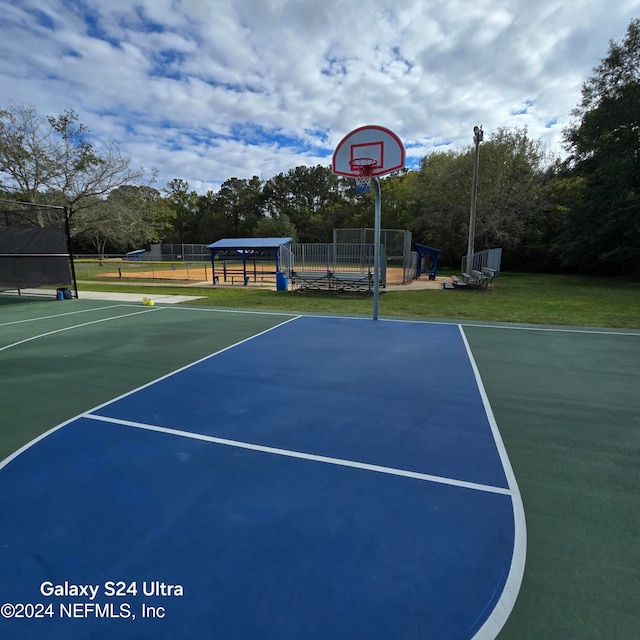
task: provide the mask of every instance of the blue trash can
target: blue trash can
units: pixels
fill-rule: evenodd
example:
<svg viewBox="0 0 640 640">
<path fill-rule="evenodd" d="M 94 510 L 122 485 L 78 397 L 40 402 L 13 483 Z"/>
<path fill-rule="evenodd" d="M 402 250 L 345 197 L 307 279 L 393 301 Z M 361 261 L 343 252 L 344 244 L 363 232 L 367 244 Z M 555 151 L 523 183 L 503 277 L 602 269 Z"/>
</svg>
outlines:
<svg viewBox="0 0 640 640">
<path fill-rule="evenodd" d="M 288 288 L 288 279 L 280 272 L 276 272 L 276 291 L 286 291 Z"/>
</svg>

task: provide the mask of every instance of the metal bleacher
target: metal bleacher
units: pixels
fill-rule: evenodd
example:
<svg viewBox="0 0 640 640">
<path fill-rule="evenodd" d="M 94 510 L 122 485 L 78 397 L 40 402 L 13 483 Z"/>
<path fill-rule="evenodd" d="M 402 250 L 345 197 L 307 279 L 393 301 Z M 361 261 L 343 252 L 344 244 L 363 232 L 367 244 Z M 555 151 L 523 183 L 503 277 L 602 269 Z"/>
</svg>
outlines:
<svg viewBox="0 0 640 640">
<path fill-rule="evenodd" d="M 354 243 L 292 243 L 290 254 L 282 256 L 282 269 L 289 279 L 292 291 L 321 291 L 333 293 L 359 293 L 372 294 L 374 289 L 374 245 Z M 381 246 L 380 257 L 380 287 L 386 286 L 386 258 L 383 245 Z"/>
<path fill-rule="evenodd" d="M 486 290 L 491 289 L 494 279 L 500 274 L 500 268 L 502 252 L 502 248 L 496 248 L 479 252 L 473 254 L 473 262 L 470 269 L 467 268 L 467 261 L 466 256 L 462 258 L 461 273 L 461 277 L 452 276 L 453 285 L 456 287 L 466 287 Z"/>
<path fill-rule="evenodd" d="M 294 291 L 325 291 L 337 293 L 373 293 L 374 277 L 373 272 L 367 273 L 344 273 L 327 271 L 325 272 L 315 272 L 309 271 L 297 272 L 293 271 L 290 276 L 290 281 Z"/>
</svg>

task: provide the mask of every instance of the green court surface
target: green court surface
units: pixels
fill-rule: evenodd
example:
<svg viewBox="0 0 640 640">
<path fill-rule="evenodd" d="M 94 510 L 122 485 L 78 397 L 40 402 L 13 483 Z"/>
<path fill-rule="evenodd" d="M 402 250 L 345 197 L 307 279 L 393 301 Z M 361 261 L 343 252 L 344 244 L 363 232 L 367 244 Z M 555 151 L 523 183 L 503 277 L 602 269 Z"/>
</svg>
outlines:
<svg viewBox="0 0 640 640">
<path fill-rule="evenodd" d="M 521 594 L 500 638 L 517 639 L 552 638 L 562 639 L 611 638 L 624 639 L 636 637 L 640 622 L 637 596 L 640 585 L 640 517 L 638 507 L 640 480 L 640 369 L 640 333 L 530 329 L 465 327 L 522 493 L 526 515 L 528 543 L 527 562 Z"/>
<path fill-rule="evenodd" d="M 637 595 L 640 590 L 640 519 L 638 505 L 640 478 L 640 331 L 477 324 L 461 325 L 475 358 L 522 494 L 527 526 L 527 558 L 523 584 L 513 612 L 498 637 L 502 640 L 636 639 L 640 623 Z M 225 310 L 177 305 L 147 307 L 137 304 L 76 300 L 63 302 L 0 296 L 0 461 L 31 440 L 68 419 L 197 360 L 281 323 L 293 314 Z M 438 398 L 438 371 L 423 370 L 425 409 Z"/>
<path fill-rule="evenodd" d="M 148 307 L 138 304 L 116 303 L 91 300 L 75 300 L 58 303 L 47 300 L 36 301 L 0 296 L 0 369 L 3 418 L 0 433 L 0 460 L 44 431 L 84 411 L 281 322 L 288 315 L 217 312 L 196 309 L 188 310 L 175 305 Z"/>
</svg>

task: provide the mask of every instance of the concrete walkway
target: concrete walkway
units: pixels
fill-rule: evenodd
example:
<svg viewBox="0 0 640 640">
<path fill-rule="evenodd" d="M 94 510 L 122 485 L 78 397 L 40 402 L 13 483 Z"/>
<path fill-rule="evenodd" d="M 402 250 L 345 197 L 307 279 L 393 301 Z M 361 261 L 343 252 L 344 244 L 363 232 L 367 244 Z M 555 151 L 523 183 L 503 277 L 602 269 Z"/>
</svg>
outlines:
<svg viewBox="0 0 640 640">
<path fill-rule="evenodd" d="M 203 297 L 201 296 L 171 295 L 148 294 L 119 292 L 101 292 L 85 291 L 79 290 L 79 299 L 96 300 L 104 300 L 135 303 L 142 303 L 143 296 L 149 299 L 155 303 L 164 304 L 176 304 L 184 302 L 189 302 Z M 56 290 L 32 289 L 24 289 L 20 291 L 24 295 L 47 296 L 56 297 Z"/>
<path fill-rule="evenodd" d="M 452 280 L 450 278 L 442 277 L 438 277 L 434 280 L 429 280 L 425 277 L 424 279 L 414 280 L 407 284 L 387 285 L 385 288 L 386 291 L 409 291 L 431 289 L 443 289 L 443 282 Z"/>
</svg>

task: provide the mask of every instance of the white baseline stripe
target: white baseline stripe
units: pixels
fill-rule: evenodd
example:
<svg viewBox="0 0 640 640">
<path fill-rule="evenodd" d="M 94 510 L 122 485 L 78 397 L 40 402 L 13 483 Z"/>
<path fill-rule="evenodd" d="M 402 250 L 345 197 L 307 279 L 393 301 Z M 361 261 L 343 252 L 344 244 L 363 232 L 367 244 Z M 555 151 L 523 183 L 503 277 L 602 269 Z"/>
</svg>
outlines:
<svg viewBox="0 0 640 640">
<path fill-rule="evenodd" d="M 509 330 L 514 331 L 531 331 L 555 333 L 588 334 L 614 336 L 623 336 L 640 337 L 640 330 L 635 332 L 620 330 L 616 331 L 612 330 L 594 328 L 590 329 L 586 328 L 582 329 L 576 328 L 522 326 L 505 324 L 500 325 L 484 324 L 442 320 L 396 319 L 387 317 L 385 318 L 379 318 L 379 322 L 396 323 L 417 324 L 441 326 L 464 327 L 472 327 Z M 305 314 L 305 317 L 327 318 L 325 317 L 359 320 L 371 320 L 370 318 L 351 316 L 326 316 Z"/>
<path fill-rule="evenodd" d="M 130 305 L 115 304 L 117 305 L 106 306 L 63 313 L 22 320 L 0 323 L 0 326 L 7 326 L 51 319 L 72 315 L 97 311 L 108 310 L 119 307 L 125 307 Z"/>
<path fill-rule="evenodd" d="M 166 308 L 168 310 L 183 311 L 192 311 L 214 313 L 232 314 L 253 315 L 275 316 L 292 318 L 293 317 L 302 317 L 298 312 L 257 311 L 253 310 L 227 309 L 216 308 L 201 306 L 203 307 L 197 307 L 181 305 L 175 305 Z M 127 305 L 131 307 L 135 305 Z"/>
<path fill-rule="evenodd" d="M 87 413 L 80 417 L 94 420 L 151 431 L 227 446 L 264 453 L 346 467 L 415 479 L 481 491 L 506 495 L 511 495 L 511 491 L 504 488 L 468 482 L 437 476 L 377 465 L 283 449 L 232 440 L 185 431 L 125 420 L 100 416 Z"/>
<path fill-rule="evenodd" d="M 570 329 L 547 327 L 531 327 L 503 325 L 475 324 L 473 323 L 459 323 L 459 326 L 468 327 L 513 330 L 560 333 L 589 334 L 615 336 L 625 336 L 640 337 L 640 331 L 634 332 L 606 330 L 607 329 Z"/>
<path fill-rule="evenodd" d="M 640 337 L 640 330 L 635 332 L 621 330 L 590 328 L 576 328 L 521 326 L 506 323 L 498 325 L 463 322 L 452 320 L 434 320 L 382 317 L 377 320 L 384 323 L 415 324 L 438 326 L 465 327 L 472 327 L 518 331 L 533 331 L 555 333 L 590 334 L 599 335 Z M 300 313 L 298 317 L 304 317 L 326 319 L 358 320 L 368 322 L 373 322 L 369 316 L 356 316 L 325 314 Z M 250 313 L 270 315 L 293 315 L 293 313 L 267 312 L 254 311 L 248 312 L 236 311 L 240 313 Z M 188 310 L 206 310 L 205 306 L 200 308 L 181 306 L 175 309 Z M 235 310 L 225 310 L 215 309 L 217 311 L 235 313 Z"/>
<path fill-rule="evenodd" d="M 381 317 L 377 321 L 389 323 L 398 323 L 461 327 L 472 327 L 518 331 L 530 331 L 603 335 L 640 337 L 640 330 L 636 332 L 608 330 L 604 328 L 582 329 L 575 328 L 522 326 L 505 324 L 498 325 L 463 322 L 452 320 L 433 320 Z M 213 308 L 204 306 L 196 307 L 185 305 L 175 305 L 170 309 L 180 311 L 196 311 L 214 313 L 243 314 L 275 316 L 328 319 L 326 318 L 349 320 L 372 321 L 370 317 L 364 316 L 335 315 L 328 313 L 324 315 L 300 312 L 287 312 Z M 124 306 L 136 306 L 134 305 L 120 305 Z"/>
<path fill-rule="evenodd" d="M 152 309 L 114 316 L 67 327 L 30 337 L 14 343 L 1 347 L 0 348 L 0 352 L 37 339 L 83 327 L 114 320 L 146 313 L 156 312 L 156 309 Z"/>
<path fill-rule="evenodd" d="M 518 485 L 505 447 L 478 369 L 462 326 L 458 327 L 472 368 L 487 417 L 511 492 L 514 522 L 514 545 L 510 570 L 502 594 L 493 610 L 481 628 L 474 636 L 472 640 L 495 640 L 514 607 L 523 579 L 526 557 L 527 536 L 524 507 Z"/>
</svg>

